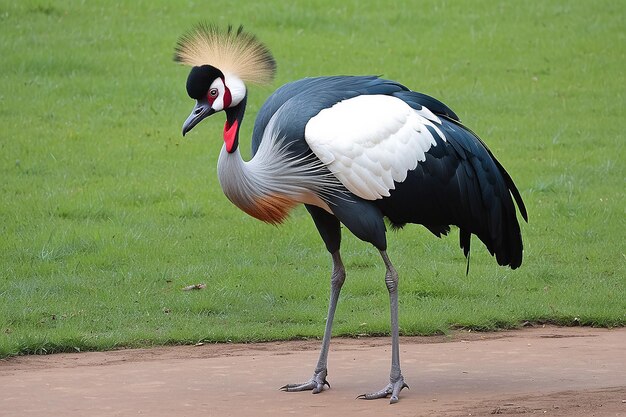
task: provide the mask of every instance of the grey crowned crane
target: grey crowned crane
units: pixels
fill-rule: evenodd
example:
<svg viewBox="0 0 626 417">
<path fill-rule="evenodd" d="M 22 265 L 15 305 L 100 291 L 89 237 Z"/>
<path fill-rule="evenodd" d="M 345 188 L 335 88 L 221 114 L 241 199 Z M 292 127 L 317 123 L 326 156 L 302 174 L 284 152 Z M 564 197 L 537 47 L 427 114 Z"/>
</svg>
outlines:
<svg viewBox="0 0 626 417">
<path fill-rule="evenodd" d="M 398 304 L 398 275 L 387 253 L 385 217 L 395 229 L 408 223 L 421 224 L 438 237 L 448 234 L 451 224 L 460 228 L 460 244 L 465 256 L 469 257 L 471 234 L 477 235 L 500 265 L 518 268 L 522 261 L 522 241 L 514 200 L 523 218 L 527 220 L 526 210 L 518 190 L 509 175 L 480 138 L 462 124 L 456 114 L 439 100 L 411 90 L 396 82 L 372 76 L 338 76 L 307 78 L 286 84 L 274 92 L 261 107 L 253 128 L 251 161 L 243 161 L 239 148 L 239 132 L 245 112 L 247 97 L 246 82 L 261 84 L 273 81 L 276 65 L 270 51 L 251 34 L 239 29 L 223 30 L 201 23 L 178 40 L 175 61 L 192 66 L 186 85 L 188 95 L 197 102 L 182 128 L 183 136 L 209 115 L 222 111 L 226 113 L 222 147 L 218 162 L 218 178 L 224 193 L 232 203 L 253 217 L 272 224 L 282 223 L 292 208 L 302 202 L 310 214 L 332 258 L 330 302 L 320 355 L 311 380 L 303 383 L 285 385 L 282 390 L 322 392 L 327 384 L 327 362 L 333 319 L 341 288 L 346 276 L 340 253 L 341 223 L 361 240 L 371 243 L 379 250 L 386 269 L 385 281 L 390 297 L 392 347 L 390 381 L 381 391 L 359 395 L 366 400 L 391 396 L 391 403 L 397 402 L 400 391 L 407 386 L 401 372 L 399 355 Z"/>
</svg>

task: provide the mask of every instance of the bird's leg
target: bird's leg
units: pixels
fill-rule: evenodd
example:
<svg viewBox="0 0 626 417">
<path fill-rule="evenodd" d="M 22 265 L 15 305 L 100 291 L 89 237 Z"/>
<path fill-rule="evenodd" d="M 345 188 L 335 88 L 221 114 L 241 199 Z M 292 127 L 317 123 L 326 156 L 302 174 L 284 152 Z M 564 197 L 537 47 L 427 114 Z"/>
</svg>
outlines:
<svg viewBox="0 0 626 417">
<path fill-rule="evenodd" d="M 399 335 L 398 312 L 398 275 L 387 255 L 385 250 L 380 252 L 386 267 L 385 283 L 389 292 L 390 300 L 391 324 L 392 346 L 392 356 L 390 376 L 390 383 L 380 391 L 360 395 L 356 398 L 371 399 L 384 398 L 391 395 L 390 403 L 397 403 L 400 391 L 407 386 L 401 373 L 399 357 Z"/>
<path fill-rule="evenodd" d="M 330 389 L 330 384 L 326 381 L 327 371 L 327 361 L 332 330 L 332 326 L 335 312 L 341 288 L 345 280 L 345 270 L 338 250 L 332 254 L 333 266 L 333 271 L 331 277 L 331 291 L 329 307 L 320 355 L 313 375 L 309 381 L 299 384 L 287 384 L 280 389 L 288 392 L 310 390 L 315 394 L 321 392 L 326 384 Z"/>
</svg>

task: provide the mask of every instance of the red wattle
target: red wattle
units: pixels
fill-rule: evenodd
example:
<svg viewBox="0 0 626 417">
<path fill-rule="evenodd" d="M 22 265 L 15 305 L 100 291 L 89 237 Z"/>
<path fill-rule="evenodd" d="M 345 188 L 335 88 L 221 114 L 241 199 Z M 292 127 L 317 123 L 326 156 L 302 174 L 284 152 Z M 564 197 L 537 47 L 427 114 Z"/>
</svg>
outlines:
<svg viewBox="0 0 626 417">
<path fill-rule="evenodd" d="M 228 121 L 225 123 L 223 135 L 225 144 L 226 145 L 226 149 L 229 153 L 233 151 L 234 146 L 238 128 L 238 122 L 239 121 L 235 120 L 232 125 L 229 125 Z"/>
</svg>

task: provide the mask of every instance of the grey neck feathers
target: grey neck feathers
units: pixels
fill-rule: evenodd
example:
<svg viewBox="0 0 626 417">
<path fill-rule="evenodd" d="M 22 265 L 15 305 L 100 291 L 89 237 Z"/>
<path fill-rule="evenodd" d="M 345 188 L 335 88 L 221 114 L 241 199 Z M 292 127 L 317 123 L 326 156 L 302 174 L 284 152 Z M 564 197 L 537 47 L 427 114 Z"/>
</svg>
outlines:
<svg viewBox="0 0 626 417">
<path fill-rule="evenodd" d="M 218 161 L 218 178 L 225 194 L 233 204 L 252 216 L 272 224 L 281 223 L 287 216 L 291 208 L 300 203 L 312 204 L 330 211 L 327 197 L 343 192 L 343 188 L 339 182 L 322 163 L 312 154 L 305 156 L 295 156 L 290 153 L 269 125 L 258 150 L 250 161 L 243 161 L 238 147 L 234 152 L 228 153 L 223 146 Z"/>
</svg>

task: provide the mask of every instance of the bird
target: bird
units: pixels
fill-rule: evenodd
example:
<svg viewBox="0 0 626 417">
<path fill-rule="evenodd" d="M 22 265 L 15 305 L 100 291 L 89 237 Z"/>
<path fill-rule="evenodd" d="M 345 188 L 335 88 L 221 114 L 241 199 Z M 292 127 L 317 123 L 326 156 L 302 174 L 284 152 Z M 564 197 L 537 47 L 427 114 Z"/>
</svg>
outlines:
<svg viewBox="0 0 626 417">
<path fill-rule="evenodd" d="M 267 46 L 241 26 L 222 28 L 202 21 L 179 38 L 175 46 L 174 61 L 191 67 L 186 82 L 187 95 L 196 101 L 194 108 L 183 124 L 182 135 L 186 135 L 203 120 L 220 111 L 226 116 L 217 170 L 219 182 L 226 197 L 236 206 L 254 218 L 275 225 L 284 223 L 293 207 L 303 204 L 310 215 L 332 260 L 329 307 L 318 361 L 309 381 L 284 385 L 281 389 L 288 392 L 311 391 L 316 394 L 329 388 L 327 364 L 334 316 L 346 272 L 340 253 L 342 227 L 378 250 L 385 268 L 384 279 L 390 299 L 391 363 L 389 382 L 380 390 L 358 395 L 362 399 L 390 398 L 390 403 L 398 402 L 401 390 L 408 387 L 401 372 L 399 352 L 398 297 L 399 276 L 387 252 L 387 226 L 397 230 L 408 224 L 420 224 L 438 237 L 446 236 L 453 226 L 459 228 L 459 242 L 469 266 L 471 236 L 476 236 L 500 265 L 516 269 L 522 264 L 523 246 L 517 211 L 528 222 L 528 216 L 521 195 L 511 177 L 482 140 L 460 121 L 456 113 L 436 98 L 411 90 L 400 83 L 377 76 L 345 75 L 310 77 L 287 83 L 271 94 L 258 111 L 252 132 L 251 160 L 243 161 L 239 145 L 239 135 L 245 112 L 250 84 L 269 84 L 274 80 L 277 68 L 276 61 Z"/>
</svg>

